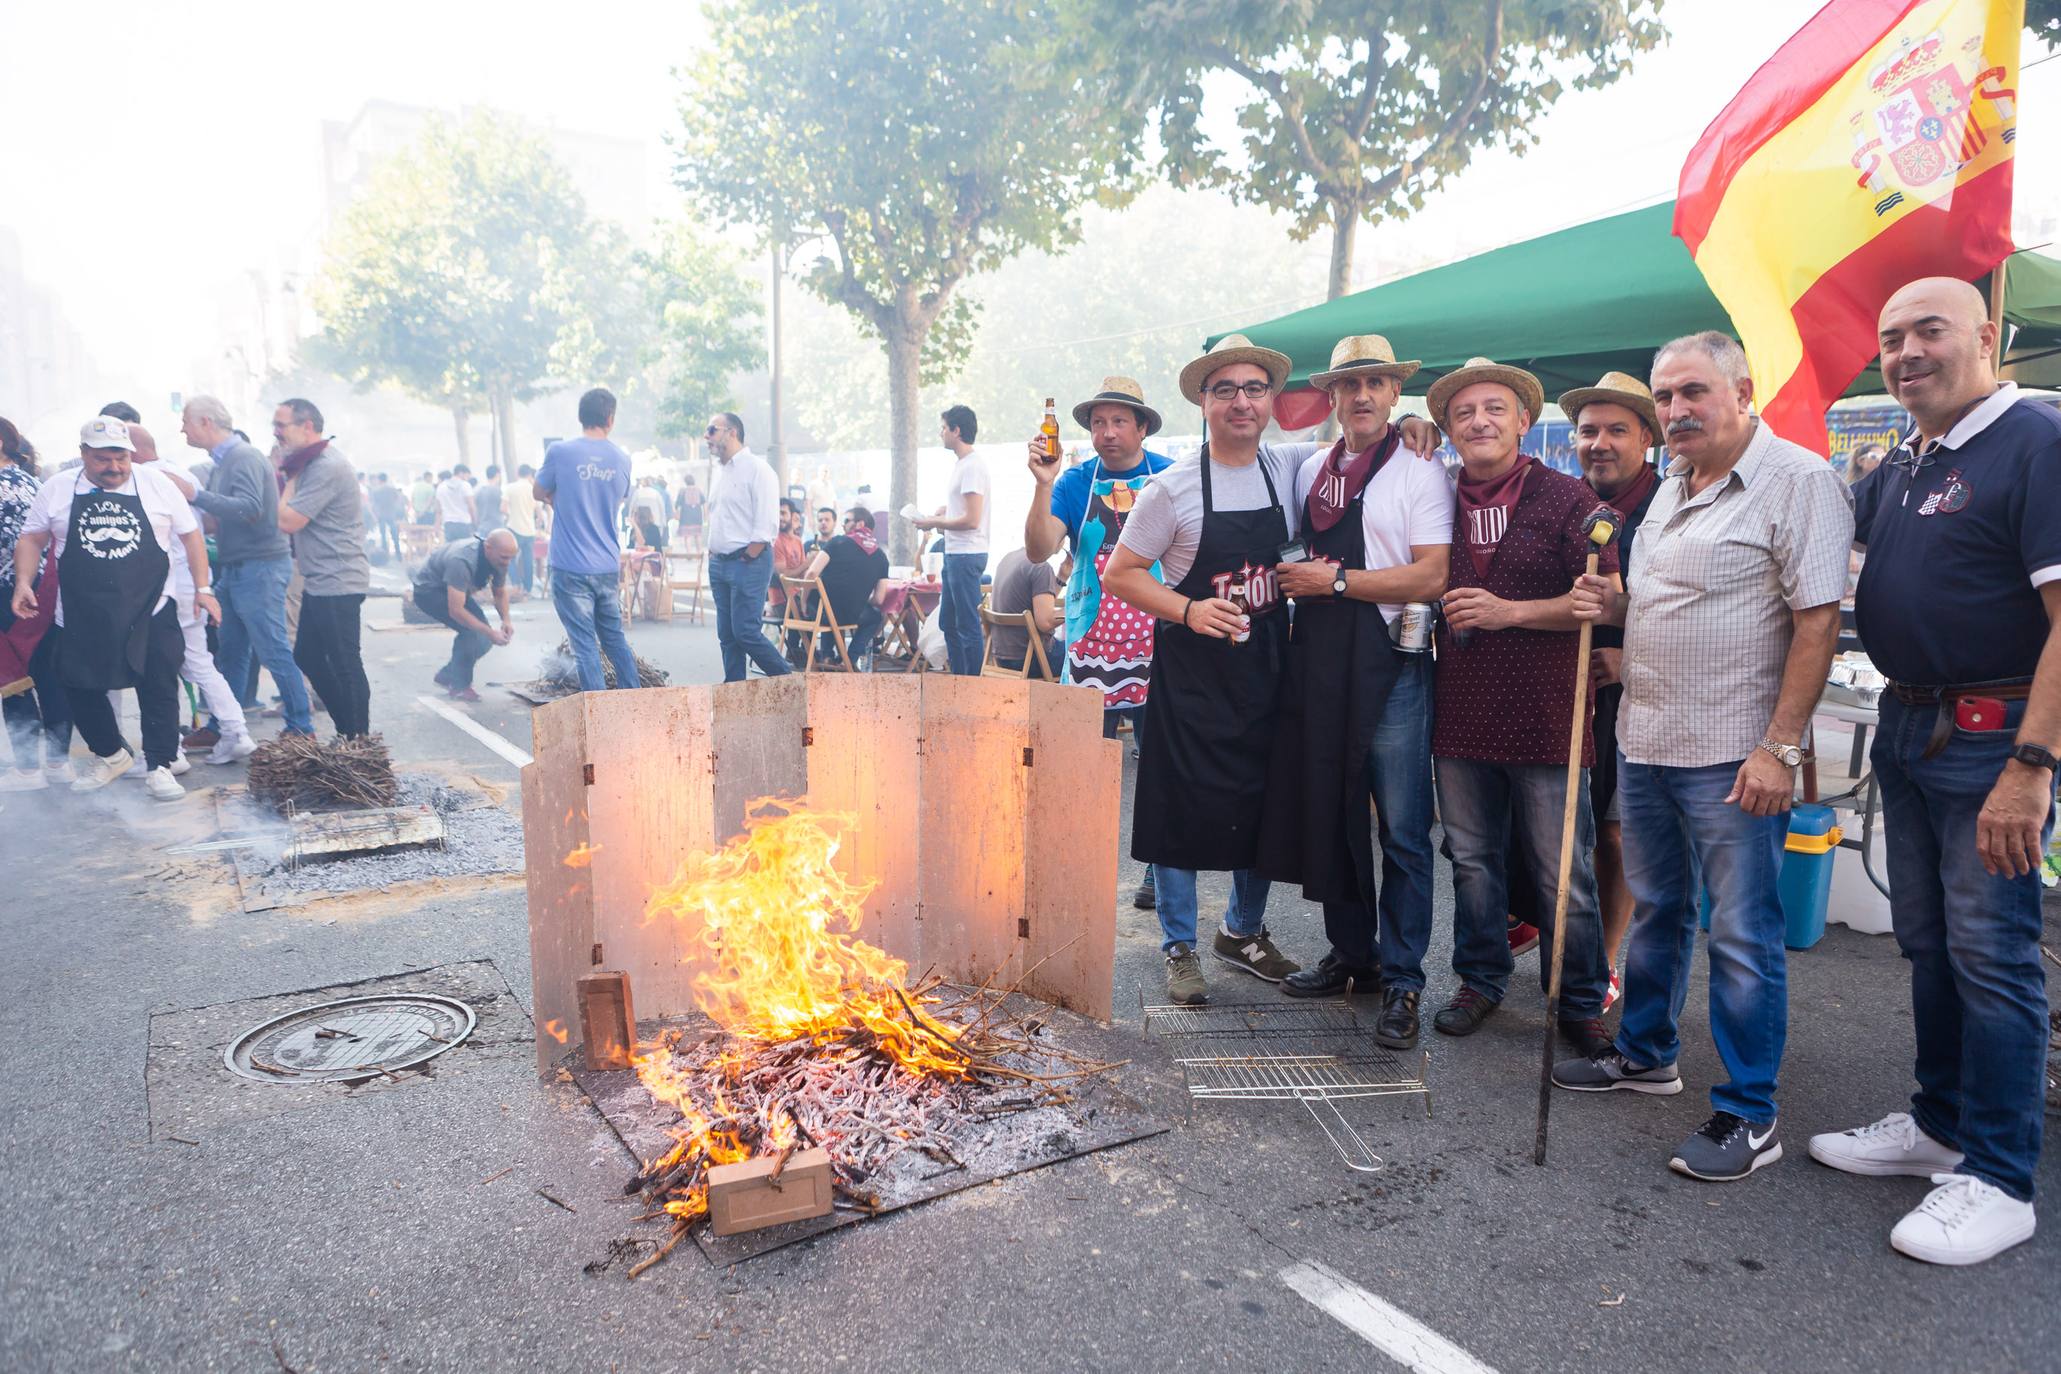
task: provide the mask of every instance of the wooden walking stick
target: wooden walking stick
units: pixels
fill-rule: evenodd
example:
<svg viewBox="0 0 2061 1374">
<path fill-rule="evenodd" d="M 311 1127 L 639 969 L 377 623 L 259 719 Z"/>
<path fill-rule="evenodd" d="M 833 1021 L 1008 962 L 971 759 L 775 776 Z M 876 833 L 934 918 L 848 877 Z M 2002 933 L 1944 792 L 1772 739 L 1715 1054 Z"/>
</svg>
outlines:
<svg viewBox="0 0 2061 1374">
<path fill-rule="evenodd" d="M 1555 1056 L 1564 950 L 1564 931 L 1568 904 L 1583 743 L 1585 732 L 1593 622 L 1585 620 L 1580 624 L 1576 678 L 1556 893 L 1551 936 L 1550 967 L 1534 1155 L 1535 1166 L 1545 1164 L 1552 1085 L 1551 1074 Z M 1586 562 L 1586 575 L 1596 575 L 1601 550 L 1618 536 L 1622 519 L 1612 507 L 1600 505 L 1588 518 L 1583 529 L 1591 545 Z"/>
</svg>

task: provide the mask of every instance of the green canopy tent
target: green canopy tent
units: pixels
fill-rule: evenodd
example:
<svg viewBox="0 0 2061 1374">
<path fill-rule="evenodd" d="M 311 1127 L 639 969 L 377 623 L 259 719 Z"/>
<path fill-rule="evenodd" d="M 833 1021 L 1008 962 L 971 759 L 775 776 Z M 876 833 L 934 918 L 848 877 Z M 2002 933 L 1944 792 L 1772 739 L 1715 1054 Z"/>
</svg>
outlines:
<svg viewBox="0 0 2061 1374">
<path fill-rule="evenodd" d="M 1255 343 L 1282 351 L 1292 359 L 1291 388 L 1326 367 L 1333 344 L 1346 335 L 1377 332 L 1389 338 L 1400 357 L 1422 359 L 1424 366 L 1405 387 L 1419 395 L 1439 376 L 1479 354 L 1527 367 L 1541 378 L 1549 398 L 1615 369 L 1645 377 L 1655 348 L 1670 338 L 1708 328 L 1731 330 L 1730 318 L 1711 292 L 1682 242 L 1671 234 L 1672 201 L 1582 224 L 1238 329 Z M 2061 261 L 2022 251 L 2008 260 L 2005 319 L 2013 326 L 2007 374 L 2028 385 L 2061 385 Z M 1856 380 L 1848 395 L 1880 394 L 1883 387 L 1873 368 Z"/>
</svg>

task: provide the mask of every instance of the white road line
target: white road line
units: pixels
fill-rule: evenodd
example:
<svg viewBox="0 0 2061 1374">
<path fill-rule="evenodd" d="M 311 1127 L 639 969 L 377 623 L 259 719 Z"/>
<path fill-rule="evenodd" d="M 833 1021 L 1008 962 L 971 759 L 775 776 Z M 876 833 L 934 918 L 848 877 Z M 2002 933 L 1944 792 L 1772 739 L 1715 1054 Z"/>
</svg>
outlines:
<svg viewBox="0 0 2061 1374">
<path fill-rule="evenodd" d="M 1277 1277 L 1299 1295 L 1416 1374 L 1496 1374 L 1494 1369 L 1395 1307 L 1355 1285 L 1334 1270 L 1314 1262 L 1302 1262 L 1279 1271 Z"/>
<path fill-rule="evenodd" d="M 419 695 L 415 700 L 418 705 L 442 717 L 476 739 L 505 760 L 519 768 L 525 767 L 534 761 L 532 755 L 524 751 L 499 734 L 483 726 L 444 703 L 425 695 Z"/>
</svg>

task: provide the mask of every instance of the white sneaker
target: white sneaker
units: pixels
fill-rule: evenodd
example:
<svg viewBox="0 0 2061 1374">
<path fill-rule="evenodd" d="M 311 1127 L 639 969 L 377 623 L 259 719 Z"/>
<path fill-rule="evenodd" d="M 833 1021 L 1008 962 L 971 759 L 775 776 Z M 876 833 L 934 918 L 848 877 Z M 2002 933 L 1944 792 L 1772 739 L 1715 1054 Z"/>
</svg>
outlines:
<svg viewBox="0 0 2061 1374">
<path fill-rule="evenodd" d="M 177 781 L 170 766 L 149 770 L 145 779 L 145 790 L 155 801 L 178 801 L 185 797 L 186 791 Z"/>
<path fill-rule="evenodd" d="M 142 779 L 146 777 L 149 770 L 145 758 L 140 754 L 133 754 L 131 766 L 121 775 L 125 778 Z"/>
<path fill-rule="evenodd" d="M 46 761 L 43 767 L 43 772 L 47 782 L 53 784 L 75 782 L 76 776 L 68 757 L 54 762 Z"/>
<path fill-rule="evenodd" d="M 1839 1133 L 1812 1135 L 1808 1147 L 1810 1156 L 1824 1165 L 1850 1173 L 1869 1176 L 1908 1176 L 1925 1177 L 1953 1171 L 1962 1161 L 1964 1155 L 1928 1136 L 1908 1113 L 1897 1112 L 1869 1125 Z"/>
<path fill-rule="evenodd" d="M 104 786 L 127 773 L 133 760 L 132 755 L 125 749 L 118 749 L 114 754 L 105 757 L 89 756 L 88 761 L 78 767 L 71 784 L 72 790 L 79 792 L 94 790 Z"/>
<path fill-rule="evenodd" d="M 1890 1243 L 1895 1250 L 1928 1263 L 1959 1266 L 1979 1263 L 2031 1238 L 2036 1230 L 2034 1205 L 2016 1200 L 1997 1188 L 1970 1175 L 1941 1172 L 1931 1176 L 1938 1185 L 1919 1206 L 1900 1220 L 1891 1232 Z"/>
<path fill-rule="evenodd" d="M 168 768 L 173 776 L 183 776 L 191 770 L 191 764 L 182 751 L 176 753 Z"/>
<path fill-rule="evenodd" d="M 224 734 L 208 755 L 205 761 L 215 765 L 231 764 L 248 758 L 256 751 L 257 743 L 246 731 L 233 734 Z"/>
<path fill-rule="evenodd" d="M 43 769 L 32 768 L 27 770 L 18 770 L 10 769 L 0 773 L 0 792 L 18 792 L 43 790 L 50 784 Z"/>
</svg>

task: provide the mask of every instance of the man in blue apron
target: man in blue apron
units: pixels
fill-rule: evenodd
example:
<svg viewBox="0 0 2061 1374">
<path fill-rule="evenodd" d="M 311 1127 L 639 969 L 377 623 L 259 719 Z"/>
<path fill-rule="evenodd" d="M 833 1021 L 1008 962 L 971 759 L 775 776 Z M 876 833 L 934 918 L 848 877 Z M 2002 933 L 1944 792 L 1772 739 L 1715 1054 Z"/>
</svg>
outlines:
<svg viewBox="0 0 2061 1374">
<path fill-rule="evenodd" d="M 1308 559 L 1284 563 L 1275 571 L 1283 592 L 1296 601 L 1280 717 L 1262 828 L 1262 867 L 1273 879 L 1299 881 L 1306 899 L 1322 903 L 1330 949 L 1320 963 L 1289 978 L 1283 990 L 1300 997 L 1335 997 L 1351 990 L 1384 997 L 1375 1039 L 1388 1048 L 1407 1049 L 1417 1044 L 1424 957 L 1431 930 L 1433 868 L 1429 653 L 1396 647 L 1389 630 L 1409 603 L 1433 603 L 1446 588 L 1453 517 L 1452 485 L 1440 464 L 1418 460 L 1390 416 L 1416 361 L 1398 361 L 1385 337 L 1368 334 L 1340 340 L 1327 370 L 1310 377 L 1311 385 L 1330 391 L 1343 437 L 1304 460 L 1294 487 Z M 1370 802 L 1380 831 L 1379 878 L 1369 821 Z"/>
<path fill-rule="evenodd" d="M 1260 818 L 1288 631 L 1273 572 L 1294 530 L 1294 452 L 1259 442 L 1291 364 L 1286 356 L 1233 334 L 1182 370 L 1182 394 L 1202 408 L 1210 438 L 1199 455 L 1168 468 L 1140 494 L 1102 578 L 1108 592 L 1157 619 L 1148 694 L 1152 705 L 1134 799 L 1132 858 L 1155 867 L 1170 1000 L 1188 1005 L 1208 1000 L 1197 953 L 1196 870 L 1231 871 L 1233 896 L 1211 948 L 1216 957 L 1266 981 L 1279 982 L 1298 968 L 1275 949 L 1263 924 L 1268 882 L 1256 872 Z"/>
<path fill-rule="evenodd" d="M 81 430 L 81 470 L 58 475 L 44 485 L 33 503 L 15 549 L 16 587 L 12 609 L 19 619 L 35 612 L 34 574 L 48 545 L 57 549 L 59 577 L 55 662 L 78 731 L 95 757 L 75 775 L 74 790 L 92 790 L 122 775 L 134 759 L 121 736 L 108 693 L 133 688 L 137 692 L 148 793 L 156 800 L 177 801 L 185 792 L 169 770 L 178 748 L 178 677 L 185 653 L 168 547 L 177 538 L 187 554 L 197 608 L 219 624 L 220 609 L 210 589 L 209 565 L 199 524 L 183 494 L 160 473 L 131 465 L 135 446 L 124 421 L 99 415 Z"/>
<path fill-rule="evenodd" d="M 1152 656 L 1153 617 L 1103 591 L 1103 571 L 1115 551 L 1126 520 L 1150 479 L 1173 464 L 1171 459 L 1145 449 L 1145 441 L 1161 428 L 1161 415 L 1145 403 L 1139 383 L 1125 376 L 1108 376 L 1098 394 L 1073 407 L 1073 420 L 1092 435 L 1096 458 L 1062 472 L 1060 461 L 1046 453 L 1042 438 L 1030 440 L 1028 465 L 1036 486 L 1024 526 L 1025 555 L 1034 562 L 1048 561 L 1063 542 L 1071 542 L 1074 560 L 1065 595 L 1065 681 L 1101 689 L 1105 703 L 1104 735 L 1114 737 L 1118 723 L 1128 715 L 1137 728 L 1145 709 Z M 1133 900 L 1140 909 L 1151 909 L 1157 900 L 1153 871 L 1149 866 Z"/>
</svg>

